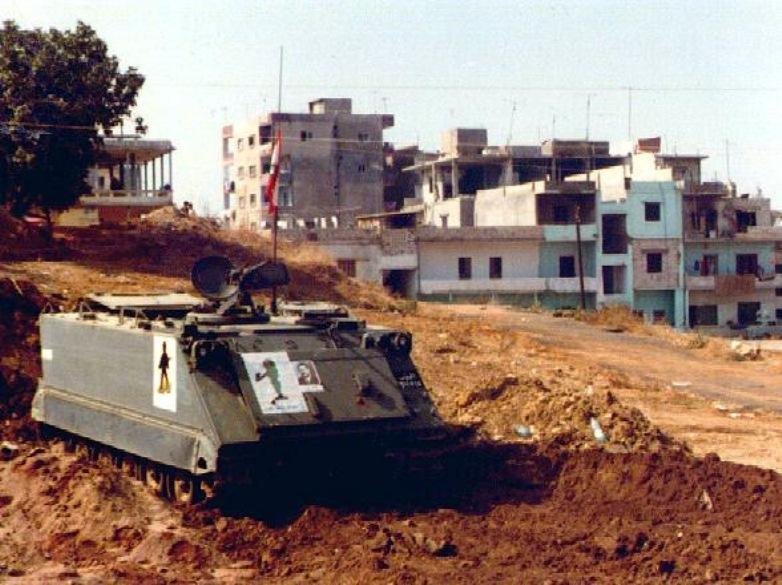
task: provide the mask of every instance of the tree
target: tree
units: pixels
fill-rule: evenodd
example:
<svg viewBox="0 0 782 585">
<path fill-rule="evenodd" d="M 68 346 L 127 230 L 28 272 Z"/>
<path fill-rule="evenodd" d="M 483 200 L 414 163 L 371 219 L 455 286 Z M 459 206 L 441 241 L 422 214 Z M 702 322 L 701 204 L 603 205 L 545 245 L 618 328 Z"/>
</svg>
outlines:
<svg viewBox="0 0 782 585">
<path fill-rule="evenodd" d="M 48 217 L 50 210 L 66 209 L 74 204 L 80 195 L 90 192 L 85 179 L 102 144 L 101 133 L 109 135 L 112 128 L 131 112 L 145 78 L 133 67 L 121 71 L 116 57 L 108 54 L 107 46 L 87 24 L 79 21 L 74 30 L 22 30 L 13 21 L 5 21 L 0 32 L 0 203 L 9 207 L 14 214 L 21 215 L 34 206 L 40 207 Z"/>
</svg>

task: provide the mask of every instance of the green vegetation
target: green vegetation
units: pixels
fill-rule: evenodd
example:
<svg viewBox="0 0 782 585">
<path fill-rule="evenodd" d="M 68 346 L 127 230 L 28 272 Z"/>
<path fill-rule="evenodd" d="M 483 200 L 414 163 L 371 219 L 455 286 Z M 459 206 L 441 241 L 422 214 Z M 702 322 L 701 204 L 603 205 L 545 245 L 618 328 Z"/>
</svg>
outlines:
<svg viewBox="0 0 782 585">
<path fill-rule="evenodd" d="M 133 66 L 122 72 L 116 57 L 108 54 L 106 45 L 89 25 L 79 22 L 74 30 L 22 30 L 12 21 L 5 21 L 0 32 L 0 202 L 19 217 L 35 206 L 49 216 L 49 210 L 68 208 L 88 189 L 85 178 L 100 146 L 100 130 L 107 134 L 133 109 L 144 78 Z"/>
</svg>

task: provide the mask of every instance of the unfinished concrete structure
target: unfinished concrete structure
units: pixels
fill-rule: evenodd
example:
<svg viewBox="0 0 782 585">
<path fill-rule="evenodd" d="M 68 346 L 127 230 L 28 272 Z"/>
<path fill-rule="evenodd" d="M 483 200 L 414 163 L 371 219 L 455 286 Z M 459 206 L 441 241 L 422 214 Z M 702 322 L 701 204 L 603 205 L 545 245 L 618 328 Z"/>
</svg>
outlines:
<svg viewBox="0 0 782 585">
<path fill-rule="evenodd" d="M 425 222 L 429 225 L 444 227 L 477 226 L 473 211 L 475 195 L 480 191 L 501 187 L 508 187 L 542 180 L 557 183 L 571 175 L 620 163 L 623 158 L 610 155 L 607 142 L 573 141 L 553 140 L 544 142 L 541 146 L 523 145 L 489 146 L 486 129 L 455 128 L 445 132 L 441 139 L 440 153 L 421 155 L 408 170 L 416 175 L 416 196 L 427 208 Z"/>
<path fill-rule="evenodd" d="M 105 136 L 95 164 L 88 172 L 87 181 L 91 188 L 91 192 L 80 197 L 77 205 L 56 215 L 55 224 L 63 226 L 86 226 L 102 224 L 121 224 L 154 210 L 173 204 L 173 167 L 172 156 L 174 148 L 170 141 L 145 139 L 137 135 Z"/>
<path fill-rule="evenodd" d="M 225 127 L 223 133 L 223 169 L 230 194 L 228 216 L 231 227 L 254 229 L 271 227 L 266 212 L 268 198 L 265 190 L 270 178 L 273 141 L 278 129 L 282 134 L 281 168 L 278 186 L 280 228 L 353 226 L 357 215 L 384 211 L 384 152 L 383 131 L 393 125 L 393 115 L 353 114 L 351 100 L 346 98 L 325 98 L 310 102 L 308 113 L 272 113 Z"/>
</svg>

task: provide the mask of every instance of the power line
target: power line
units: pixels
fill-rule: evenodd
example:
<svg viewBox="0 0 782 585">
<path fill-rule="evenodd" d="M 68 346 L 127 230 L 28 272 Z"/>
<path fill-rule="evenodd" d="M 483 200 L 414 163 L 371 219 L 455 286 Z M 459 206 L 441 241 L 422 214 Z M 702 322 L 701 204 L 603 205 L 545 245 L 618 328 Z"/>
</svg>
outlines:
<svg viewBox="0 0 782 585">
<path fill-rule="evenodd" d="M 286 84 L 286 88 L 301 89 L 366 91 L 379 90 L 422 91 L 503 91 L 526 92 L 581 92 L 592 91 L 615 92 L 626 92 L 629 86 L 545 86 L 513 85 L 469 85 L 429 84 L 345 85 L 309 84 Z M 639 86 L 633 85 L 631 90 L 641 92 L 777 92 L 782 91 L 781 86 L 654 86 Z M 203 82 L 157 82 L 155 86 L 168 87 L 260 88 L 267 87 L 272 84 L 250 83 Z"/>
</svg>

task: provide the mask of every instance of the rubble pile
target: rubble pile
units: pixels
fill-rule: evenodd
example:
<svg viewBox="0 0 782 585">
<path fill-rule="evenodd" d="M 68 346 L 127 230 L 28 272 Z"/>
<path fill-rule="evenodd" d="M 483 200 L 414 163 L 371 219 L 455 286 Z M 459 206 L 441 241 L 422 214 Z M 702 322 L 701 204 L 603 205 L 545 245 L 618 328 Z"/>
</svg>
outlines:
<svg viewBox="0 0 782 585">
<path fill-rule="evenodd" d="M 138 226 L 144 229 L 154 228 L 183 233 L 200 233 L 213 236 L 219 231 L 220 227 L 216 219 L 199 217 L 193 210 L 184 210 L 173 206 L 161 208 L 144 215 L 138 221 Z"/>
<path fill-rule="evenodd" d="M 413 316 L 372 313 L 365 316 L 369 320 L 411 330 L 414 335 L 414 357 L 443 414 L 455 422 L 475 427 L 490 439 L 515 442 L 522 441 L 574 450 L 603 447 L 613 451 L 640 451 L 687 450 L 686 446 L 666 435 L 649 421 L 638 409 L 626 406 L 610 390 L 625 383 L 620 377 L 588 368 L 582 369 L 559 362 L 552 351 L 518 332 L 497 330 L 473 321 L 444 320 L 435 315 L 420 314 Z"/>
</svg>

